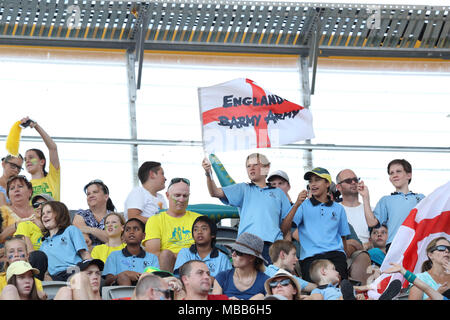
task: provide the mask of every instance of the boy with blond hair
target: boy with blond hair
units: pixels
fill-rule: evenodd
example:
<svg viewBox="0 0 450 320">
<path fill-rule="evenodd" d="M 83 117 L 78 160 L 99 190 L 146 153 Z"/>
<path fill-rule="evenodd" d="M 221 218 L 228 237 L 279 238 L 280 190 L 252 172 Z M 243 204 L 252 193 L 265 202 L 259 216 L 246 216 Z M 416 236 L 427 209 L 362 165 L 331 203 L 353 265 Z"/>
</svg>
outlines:
<svg viewBox="0 0 450 320">
<path fill-rule="evenodd" d="M 219 198 L 224 204 L 239 208 L 240 224 L 239 222 L 238 236 L 245 232 L 253 234 L 261 238 L 264 242 L 263 257 L 270 263 L 270 257 L 268 253 L 270 245 L 277 240 L 283 239 L 283 234 L 280 228 L 282 220 L 286 217 L 291 207 L 290 201 L 286 195 L 281 189 L 273 187 L 266 183 L 270 168 L 270 163 L 265 155 L 257 153 L 253 153 L 248 156 L 246 160 L 246 168 L 250 183 L 239 183 L 226 186 L 222 188 L 217 187 L 212 177 L 211 170 L 211 163 L 205 159 L 202 164 L 207 177 L 207 185 L 209 193 L 213 197 Z"/>
</svg>

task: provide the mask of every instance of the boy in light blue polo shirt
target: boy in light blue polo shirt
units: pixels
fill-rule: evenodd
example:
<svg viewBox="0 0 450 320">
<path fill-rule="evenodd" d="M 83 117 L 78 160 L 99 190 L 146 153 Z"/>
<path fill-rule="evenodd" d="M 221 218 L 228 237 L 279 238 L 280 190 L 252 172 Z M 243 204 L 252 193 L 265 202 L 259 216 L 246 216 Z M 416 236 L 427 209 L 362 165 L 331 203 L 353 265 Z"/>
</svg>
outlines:
<svg viewBox="0 0 450 320">
<path fill-rule="evenodd" d="M 292 221 L 297 225 L 298 231 L 298 237 L 301 245 L 300 256 L 300 263 L 303 279 L 311 283 L 309 272 L 310 265 L 313 261 L 319 259 L 327 259 L 332 261 L 343 279 L 348 278 L 347 269 L 346 256 L 344 248 L 346 244 L 345 236 L 350 234 L 349 227 L 345 210 L 342 205 L 333 202 L 328 194 L 329 188 L 331 184 L 331 177 L 328 171 L 323 168 L 318 167 L 305 173 L 304 179 L 309 181 L 309 185 L 312 197 L 303 201 L 303 198 L 299 197 L 293 207 L 288 216 L 283 222 L 282 228 L 289 227 Z"/>
<path fill-rule="evenodd" d="M 417 194 L 410 191 L 409 187 L 412 177 L 412 166 L 406 159 L 394 159 L 388 164 L 387 169 L 390 181 L 395 188 L 395 192 L 388 196 L 383 196 L 379 201 L 373 211 L 371 209 L 369 191 L 362 180 L 358 186 L 358 190 L 362 197 L 363 201 L 366 220 L 369 228 L 373 227 L 377 228 L 384 224 L 386 225 L 389 231 L 386 249 L 387 251 L 399 228 L 408 216 L 410 212 L 425 196 L 422 194 Z"/>
<path fill-rule="evenodd" d="M 230 205 L 239 208 L 240 221 L 238 231 L 238 236 L 245 232 L 253 234 L 264 240 L 263 257 L 270 263 L 270 257 L 268 253 L 268 249 L 273 242 L 283 238 L 283 234 L 280 228 L 282 221 L 287 215 L 291 207 L 290 201 L 286 195 L 281 189 L 273 187 L 267 184 L 266 179 L 270 169 L 270 164 L 267 158 L 263 154 L 255 153 L 249 155 L 246 160 L 246 170 L 251 183 L 240 183 L 218 188 L 212 179 L 211 172 L 211 164 L 205 161 L 203 163 L 203 168 L 205 169 L 207 177 L 207 185 L 211 196 L 218 198 L 226 205 Z"/>
<path fill-rule="evenodd" d="M 192 227 L 192 233 L 195 243 L 189 248 L 182 248 L 178 253 L 174 268 L 174 275 L 179 278 L 179 268 L 188 261 L 193 260 L 199 260 L 205 262 L 209 269 L 211 277 L 215 277 L 218 273 L 232 268 L 231 262 L 227 255 L 217 249 L 215 245 L 217 232 L 217 227 L 213 221 L 207 216 L 202 215 L 195 220 Z"/>
<path fill-rule="evenodd" d="M 124 240 L 127 245 L 124 249 L 112 252 L 108 257 L 106 261 L 102 275 L 105 276 L 105 285 L 109 286 L 112 285 L 136 285 L 136 284 L 142 272 L 143 273 L 147 267 L 159 268 L 159 262 L 157 256 L 147 252 L 141 247 L 141 243 L 145 236 L 145 226 L 143 222 L 136 218 L 131 218 L 125 223 L 123 236 Z"/>
</svg>

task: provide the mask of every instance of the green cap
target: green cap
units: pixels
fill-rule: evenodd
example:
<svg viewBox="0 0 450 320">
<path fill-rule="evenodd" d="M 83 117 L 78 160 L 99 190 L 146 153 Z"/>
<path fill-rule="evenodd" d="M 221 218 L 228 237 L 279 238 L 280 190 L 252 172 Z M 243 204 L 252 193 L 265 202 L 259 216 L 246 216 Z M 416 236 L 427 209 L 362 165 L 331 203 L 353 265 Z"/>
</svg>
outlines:
<svg viewBox="0 0 450 320">
<path fill-rule="evenodd" d="M 331 176 L 329 172 L 325 169 L 320 167 L 317 167 L 305 173 L 304 178 L 305 180 L 309 180 L 312 174 L 314 174 L 324 179 L 326 179 L 331 185 L 332 181 Z"/>
</svg>

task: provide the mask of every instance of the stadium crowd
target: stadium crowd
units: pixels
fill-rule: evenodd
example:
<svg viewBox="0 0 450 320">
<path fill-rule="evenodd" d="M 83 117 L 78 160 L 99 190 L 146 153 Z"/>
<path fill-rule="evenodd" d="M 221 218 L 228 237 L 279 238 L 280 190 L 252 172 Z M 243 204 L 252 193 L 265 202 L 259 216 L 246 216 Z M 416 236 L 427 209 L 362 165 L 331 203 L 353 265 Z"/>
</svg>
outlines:
<svg viewBox="0 0 450 320">
<path fill-rule="evenodd" d="M 379 269 L 398 230 L 410 212 L 426 196 L 409 190 L 412 174 L 411 164 L 403 159 L 394 159 L 387 164 L 387 173 L 394 190 L 372 206 L 368 186 L 350 169 L 343 168 L 337 175 L 334 182 L 328 170 L 320 167 L 307 171 L 302 178 L 308 182 L 308 188 L 291 199 L 289 175 L 282 170 L 271 171 L 269 159 L 261 153 L 250 154 L 244 162 L 249 181 L 218 186 L 214 181 L 211 163 L 206 158 L 201 164 L 205 172 L 205 185 L 210 195 L 239 210 L 239 222 L 235 242 L 225 245 L 217 242 L 218 224 L 212 217 L 188 209 L 191 181 L 186 177 L 172 178 L 166 187 L 167 179 L 161 162 L 147 161 L 141 164 L 138 173 L 140 185 L 131 190 L 126 199 L 123 213 L 117 212 L 110 196 L 109 187 L 99 179 L 87 182 L 84 188 L 88 208 L 72 213 L 61 200 L 60 185 L 61 168 L 56 144 L 38 123 L 25 116 L 20 123 L 37 131 L 48 149 L 49 163 L 42 149 L 27 149 L 25 156 L 8 154 L 2 160 L 3 174 L 0 178 L 0 254 L 3 271 L 0 275 L 0 300 L 101 300 L 103 287 L 132 287 L 128 299 L 137 300 L 250 300 L 369 300 L 367 293 L 373 280 L 380 274 Z M 450 271 L 450 238 L 443 236 L 430 241 L 426 250 L 427 260 L 422 267 L 422 273 L 415 274 L 394 263 L 385 273 L 400 273 L 411 285 L 407 293 L 409 299 L 447 299 L 449 295 Z M 380 296 L 379 300 L 395 300 L 403 289 L 400 281 L 394 279 Z M 44 287 L 51 282 L 63 283 L 55 295 L 49 296 Z M 32 179 L 20 174 L 24 167 Z"/>
</svg>

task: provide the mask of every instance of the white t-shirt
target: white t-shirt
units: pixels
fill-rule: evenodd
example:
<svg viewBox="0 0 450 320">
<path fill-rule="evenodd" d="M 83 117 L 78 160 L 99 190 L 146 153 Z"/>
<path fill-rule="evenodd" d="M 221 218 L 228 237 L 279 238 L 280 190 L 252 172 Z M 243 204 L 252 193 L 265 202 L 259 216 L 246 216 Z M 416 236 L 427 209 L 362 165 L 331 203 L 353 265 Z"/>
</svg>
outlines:
<svg viewBox="0 0 450 320">
<path fill-rule="evenodd" d="M 141 215 L 148 218 L 157 213 L 162 209 L 168 209 L 164 196 L 158 193 L 156 197 L 154 196 L 143 187 L 139 186 L 132 189 L 132 190 L 127 197 L 124 207 L 124 216 L 127 221 L 128 219 L 128 209 L 137 209 L 141 211 Z"/>
<path fill-rule="evenodd" d="M 363 244 L 369 241 L 370 236 L 367 223 L 365 217 L 364 212 L 364 208 L 363 204 L 358 205 L 360 206 L 355 207 L 351 207 L 343 206 L 346 212 L 348 222 L 352 225 L 358 237 Z"/>
</svg>

